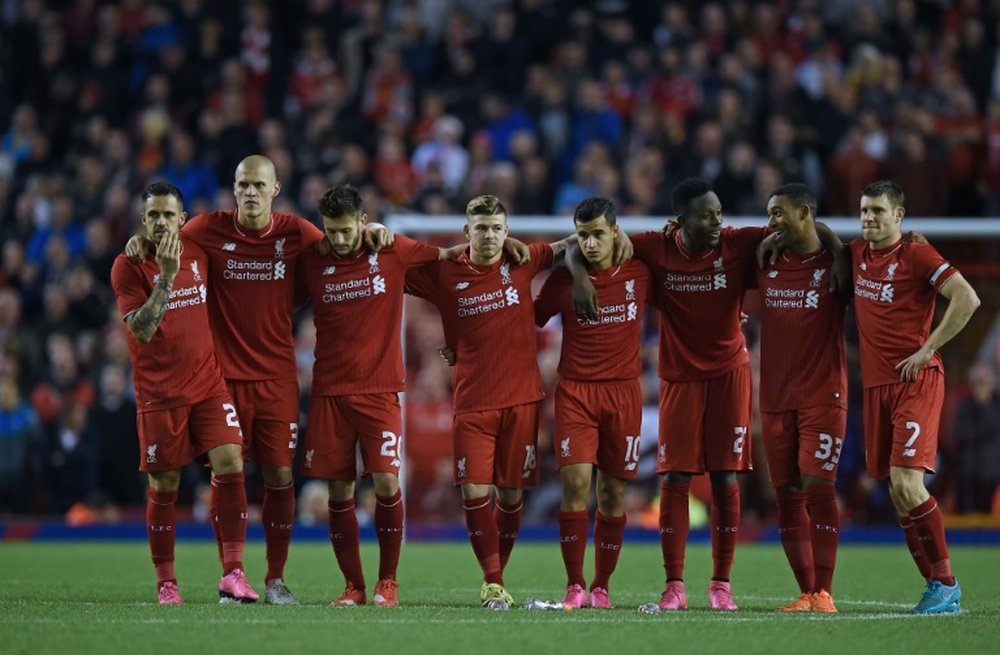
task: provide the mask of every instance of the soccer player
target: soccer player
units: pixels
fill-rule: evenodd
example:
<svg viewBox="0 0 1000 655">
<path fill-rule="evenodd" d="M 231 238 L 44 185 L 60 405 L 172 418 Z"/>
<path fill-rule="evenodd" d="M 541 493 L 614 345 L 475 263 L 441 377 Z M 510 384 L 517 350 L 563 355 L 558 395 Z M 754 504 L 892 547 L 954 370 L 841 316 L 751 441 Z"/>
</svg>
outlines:
<svg viewBox="0 0 1000 655">
<path fill-rule="evenodd" d="M 309 430 L 305 447 L 304 470 L 306 474 L 328 480 L 330 539 L 347 587 L 334 606 L 365 605 L 367 598 L 359 551 L 359 526 L 355 512 L 356 450 L 359 444 L 366 471 L 371 472 L 376 496 L 375 525 L 380 547 L 379 574 L 373 598 L 375 606 L 396 606 L 398 587 L 396 572 L 402 542 L 404 513 L 398 477 L 401 460 L 402 426 L 398 393 L 405 389 L 400 333 L 405 274 L 409 268 L 425 265 L 445 256 L 446 251 L 398 235 L 393 245 L 377 252 L 365 246 L 362 235 L 367 218 L 359 192 L 349 184 L 328 189 L 318 203 L 330 251 L 323 255 L 316 247 L 303 252 L 299 273 L 314 303 L 314 321 L 317 329 Z"/>
<path fill-rule="evenodd" d="M 960 611 L 961 588 L 952 573 L 941 511 L 923 484 L 923 475 L 934 470 L 937 451 L 938 430 L 944 395 L 943 363 L 937 351 L 963 328 L 981 301 L 963 276 L 930 245 L 906 241 L 901 234 L 905 196 L 900 187 L 892 181 L 878 181 L 863 189 L 860 211 L 862 237 L 850 244 L 864 396 L 863 408 L 868 472 L 874 477 L 889 480 L 890 497 L 901 518 L 901 522 L 912 557 L 927 582 L 925 592 L 913 610 L 917 614 L 950 613 Z M 937 327 L 931 330 L 937 293 L 950 301 Z"/>
<path fill-rule="evenodd" d="M 111 279 L 119 309 L 127 325 L 127 342 L 133 367 L 141 453 L 139 469 L 148 474 L 147 533 L 158 582 L 158 597 L 161 604 L 183 604 L 174 570 L 175 509 L 181 468 L 191 460 L 192 454 L 210 462 L 216 486 L 216 508 L 223 572 L 218 588 L 221 602 L 254 602 L 259 598 L 245 577 L 242 564 L 246 528 L 247 502 L 244 484 L 241 428 L 215 353 L 206 305 L 208 256 L 197 244 L 178 234 L 185 217 L 180 190 L 168 183 L 154 183 L 144 189 L 142 221 L 155 248 L 155 257 L 140 264 L 120 255 L 113 264 Z"/>
<path fill-rule="evenodd" d="M 834 486 L 846 426 L 847 390 L 843 324 L 846 295 L 831 294 L 829 284 L 834 261 L 832 253 L 822 245 L 815 224 L 816 199 L 805 184 L 787 184 L 772 192 L 767 207 L 772 237 L 782 252 L 774 264 L 757 269 L 757 284 L 761 297 L 760 409 L 764 444 L 772 484 L 776 490 L 779 532 L 783 548 L 800 589 L 800 598 L 778 609 L 796 612 L 837 612 L 830 594 L 841 525 Z"/>
<path fill-rule="evenodd" d="M 482 194 L 468 202 L 464 232 L 469 242 L 468 251 L 457 258 L 440 261 L 410 272 L 406 280 L 409 291 L 434 303 L 441 314 L 447 345 L 455 352 L 453 441 L 454 483 L 460 485 L 469 538 L 485 577 L 480 596 L 484 608 L 507 609 L 513 600 L 504 587 L 503 571 L 514 545 L 520 525 L 524 488 L 536 484 L 538 401 L 543 397 L 537 362 L 531 279 L 540 271 L 548 268 L 570 241 L 529 245 L 530 261 L 519 266 L 503 251 L 508 232 L 506 208 L 496 196 Z M 497 487 L 496 512 L 491 511 L 490 485 Z"/>
<path fill-rule="evenodd" d="M 558 313 L 564 326 L 559 371 L 560 379 L 555 391 L 555 453 L 563 484 L 563 498 L 558 515 L 561 547 L 568 578 L 564 606 L 612 609 L 608 588 L 621 550 L 625 525 L 624 496 L 626 481 L 636 477 L 640 447 L 639 439 L 642 413 L 640 341 L 643 313 L 650 289 L 649 270 L 635 258 L 615 266 L 612 255 L 618 230 L 615 205 L 608 199 L 596 197 L 583 200 L 575 209 L 574 220 L 578 242 L 601 304 L 598 320 L 578 319 L 572 301 L 573 278 L 563 266 L 556 269 L 546 281 L 535 302 L 536 323 L 540 327 Z M 595 572 L 588 591 L 582 568 L 588 539 L 587 500 L 596 463 L 598 509 L 594 531 Z"/>
</svg>

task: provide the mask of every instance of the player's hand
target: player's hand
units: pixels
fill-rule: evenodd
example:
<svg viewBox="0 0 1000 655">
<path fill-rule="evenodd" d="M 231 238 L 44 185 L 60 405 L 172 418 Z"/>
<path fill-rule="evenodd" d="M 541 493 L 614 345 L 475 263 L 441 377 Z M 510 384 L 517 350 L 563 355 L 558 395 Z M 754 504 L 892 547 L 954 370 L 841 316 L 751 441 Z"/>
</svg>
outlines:
<svg viewBox="0 0 1000 655">
<path fill-rule="evenodd" d="M 672 235 L 680 226 L 679 221 L 675 218 L 670 218 L 663 229 L 664 235 L 668 236 Z"/>
<path fill-rule="evenodd" d="M 624 231 L 619 229 L 614 243 L 613 260 L 614 264 L 619 264 L 632 258 L 634 254 L 634 248 L 630 239 Z M 595 301 L 596 304 L 596 296 Z"/>
<path fill-rule="evenodd" d="M 530 251 L 527 245 L 519 240 L 508 236 L 504 242 L 504 252 L 510 256 L 518 266 L 530 262 Z"/>
<path fill-rule="evenodd" d="M 127 241 L 125 249 L 125 254 L 130 260 L 141 263 L 145 261 L 146 251 L 153 244 L 146 236 L 140 235 L 134 235 Z"/>
<path fill-rule="evenodd" d="M 438 352 L 444 362 L 449 366 L 454 366 L 456 360 L 455 355 L 455 351 L 446 345 L 442 345 L 438 347 Z"/>
<path fill-rule="evenodd" d="M 900 372 L 900 380 L 904 382 L 911 382 L 915 381 L 919 372 L 933 357 L 934 352 L 922 346 L 922 348 L 900 362 L 894 368 Z"/>
<path fill-rule="evenodd" d="M 160 276 L 172 279 L 176 276 L 180 266 L 180 240 L 178 234 L 172 233 L 163 236 L 156 248 L 156 261 L 160 269 Z"/>
<path fill-rule="evenodd" d="M 363 237 L 366 246 L 374 252 L 378 252 L 394 244 L 395 234 L 383 225 L 379 223 L 367 223 L 363 228 Z"/>
<path fill-rule="evenodd" d="M 749 315 L 746 313 L 742 311 L 740 311 L 739 316 L 740 320 L 740 324 L 743 325 L 747 323 L 749 319 Z"/>
<path fill-rule="evenodd" d="M 783 250 L 777 240 L 777 234 L 773 233 L 762 239 L 757 248 L 757 260 L 758 268 L 762 270 L 769 265 L 773 266 L 776 262 Z"/>
<path fill-rule="evenodd" d="M 847 294 L 852 292 L 851 277 L 852 277 L 850 255 L 848 249 L 844 248 L 837 252 L 833 252 L 833 261 L 829 289 L 831 293 L 840 294 Z"/>
<path fill-rule="evenodd" d="M 598 316 L 599 302 L 597 292 L 589 276 L 585 275 L 578 279 L 574 279 L 572 298 L 574 311 L 579 318 L 591 320 L 597 320 Z"/>
<path fill-rule="evenodd" d="M 903 234 L 903 240 L 907 242 L 917 243 L 924 244 L 929 244 L 929 242 L 926 238 L 924 234 L 920 232 L 911 230 Z"/>
</svg>

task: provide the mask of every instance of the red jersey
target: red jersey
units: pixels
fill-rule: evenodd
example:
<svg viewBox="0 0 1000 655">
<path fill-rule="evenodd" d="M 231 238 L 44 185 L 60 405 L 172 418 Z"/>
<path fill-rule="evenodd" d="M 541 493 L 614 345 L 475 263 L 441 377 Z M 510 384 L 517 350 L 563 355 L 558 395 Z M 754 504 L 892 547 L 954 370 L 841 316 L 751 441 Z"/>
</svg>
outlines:
<svg viewBox="0 0 1000 655">
<path fill-rule="evenodd" d="M 299 271 L 314 303 L 314 321 L 317 331 L 312 389 L 315 396 L 334 396 L 402 391 L 405 387 L 401 342 L 401 319 L 406 269 L 439 260 L 439 249 L 398 235 L 393 245 L 375 254 L 365 248 L 342 258 L 333 253 L 323 256 L 312 247 L 303 252 Z"/>
<path fill-rule="evenodd" d="M 537 347 L 531 286 L 532 278 L 540 271 L 550 267 L 554 258 L 553 249 L 548 244 L 531 244 L 531 262 L 518 267 L 505 256 L 490 266 L 477 265 L 470 260 L 466 251 L 459 259 L 440 261 L 410 272 L 406 279 L 408 289 L 415 295 L 429 300 L 437 306 L 441 315 L 447 344 L 455 351 L 454 402 L 455 413 L 494 410 L 537 401 L 543 397 L 536 357 Z"/>
<path fill-rule="evenodd" d="M 894 366 L 922 347 L 930 333 L 938 291 L 957 271 L 930 245 L 900 241 L 884 249 L 872 250 L 867 242 L 859 238 L 850 243 L 851 249 L 856 321 L 858 327 L 863 387 L 867 388 L 900 382 L 900 373 Z M 940 355 L 936 352 L 926 367 L 944 369 Z"/>
<path fill-rule="evenodd" d="M 786 251 L 775 264 L 757 272 L 757 283 L 761 299 L 760 411 L 770 413 L 782 412 L 832 404 L 846 409 L 847 380 L 843 328 L 845 300 L 829 291 L 833 258 L 829 251 L 823 249 L 805 256 Z"/>
<path fill-rule="evenodd" d="M 636 257 L 648 265 L 655 283 L 655 298 L 660 311 L 659 376 L 665 380 L 683 382 L 711 379 L 748 363 L 749 359 L 739 317 L 743 293 L 754 277 L 756 245 L 770 232 L 766 227 L 749 227 L 740 229 L 722 228 L 719 246 L 703 252 L 693 252 L 684 246 L 679 228 L 669 235 L 663 232 L 647 232 L 632 238 Z"/>
<path fill-rule="evenodd" d="M 160 326 L 148 343 L 142 343 L 126 329 L 127 343 L 132 364 L 137 408 L 139 412 L 166 409 L 194 404 L 212 397 L 227 393 L 213 341 L 206 304 L 207 292 L 206 284 L 208 260 L 205 252 L 193 242 L 182 238 L 182 250 L 179 267 Z M 123 255 L 119 255 L 112 266 L 111 281 L 121 315 L 125 318 L 146 304 L 161 270 L 153 257 L 142 263 L 133 262 Z"/>
<path fill-rule="evenodd" d="M 251 230 L 238 224 L 236 210 L 225 210 L 196 216 L 183 226 L 182 233 L 203 248 L 209 257 L 209 284 L 213 292 L 213 300 L 209 305 L 209 313 L 216 340 L 219 358 L 226 378 L 236 380 L 272 380 L 297 378 L 291 318 L 295 308 L 295 284 L 298 255 L 323 237 L 323 232 L 306 220 L 292 215 L 273 212 L 267 226 L 260 230 Z"/>
<path fill-rule="evenodd" d="M 588 272 L 598 294 L 600 308 L 598 320 L 577 319 L 572 302 L 573 279 L 567 269 L 559 267 L 549 276 L 535 301 L 536 324 L 541 327 L 555 314 L 561 314 L 563 329 L 562 347 L 558 372 L 561 377 L 585 382 L 630 380 L 638 377 L 643 369 L 639 354 L 644 306 L 650 296 L 650 276 L 648 267 L 633 258 L 619 266 Z"/>
</svg>

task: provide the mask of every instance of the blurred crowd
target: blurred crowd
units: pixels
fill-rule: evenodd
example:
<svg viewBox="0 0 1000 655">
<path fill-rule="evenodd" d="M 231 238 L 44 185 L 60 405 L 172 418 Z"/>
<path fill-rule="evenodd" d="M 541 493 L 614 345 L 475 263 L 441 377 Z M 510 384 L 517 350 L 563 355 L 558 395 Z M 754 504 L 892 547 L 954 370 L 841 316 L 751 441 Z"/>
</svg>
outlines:
<svg viewBox="0 0 1000 655">
<path fill-rule="evenodd" d="M 273 208 L 318 220 L 315 202 L 329 184 L 352 183 L 361 190 L 372 220 L 391 212 L 460 213 L 469 197 L 484 192 L 497 193 L 513 214 L 566 214 L 587 195 L 611 196 L 623 215 L 669 215 L 669 189 L 688 175 L 710 179 L 730 215 L 762 215 L 769 193 L 784 181 L 805 181 L 819 193 L 821 215 L 854 215 L 861 188 L 878 178 L 891 177 L 904 186 L 908 216 L 1000 216 L 1000 69 L 997 65 L 1000 1 L 802 0 L 695 2 L 600 0 L 244 0 L 0 0 L 0 512 L 60 513 L 78 509 L 111 517 L 143 502 L 127 351 L 108 283 L 111 263 L 137 225 L 137 193 L 151 180 L 166 179 L 182 189 L 189 213 L 233 206 L 230 182 L 237 162 L 248 154 L 262 153 L 274 161 L 283 190 Z M 425 305 L 410 303 L 407 324 L 411 371 L 408 411 L 414 516 L 457 517 L 457 495 L 448 485 L 449 373 L 436 359 L 437 319 Z M 954 375 L 952 448 L 943 474 L 954 510 L 989 512 L 1000 472 L 1000 401 L 996 390 L 994 350 L 982 365 Z M 842 496 L 860 522 L 890 519 L 884 491 L 864 479 L 860 431 L 854 422 L 855 454 L 844 451 Z M 313 333 L 306 313 L 297 320 L 303 391 L 308 392 Z M 764 471 L 749 477 L 747 501 L 765 519 L 771 506 Z M 558 352 L 558 330 L 542 332 L 541 366 L 551 382 Z M 191 470 L 181 498 L 197 507 L 204 471 Z M 650 504 L 653 484 L 635 496 L 636 515 Z M 655 328 L 650 326 L 646 357 L 655 362 Z M 566 219 L 553 219 L 556 235 L 566 231 Z"/>
</svg>

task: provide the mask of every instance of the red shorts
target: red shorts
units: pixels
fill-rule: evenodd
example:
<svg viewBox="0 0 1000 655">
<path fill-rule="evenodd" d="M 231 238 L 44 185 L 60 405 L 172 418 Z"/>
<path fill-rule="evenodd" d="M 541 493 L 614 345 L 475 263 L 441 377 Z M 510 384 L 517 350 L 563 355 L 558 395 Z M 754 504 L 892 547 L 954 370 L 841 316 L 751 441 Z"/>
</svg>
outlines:
<svg viewBox="0 0 1000 655">
<path fill-rule="evenodd" d="M 297 380 L 278 380 L 252 381 L 227 379 L 226 383 L 237 410 L 244 434 L 244 456 L 260 464 L 272 467 L 292 467 L 298 440 L 299 394 Z"/>
<path fill-rule="evenodd" d="M 175 470 L 181 468 L 195 459 L 204 456 L 215 447 L 231 444 L 244 444 L 236 409 L 228 396 L 218 396 L 195 404 L 166 409 L 140 412 L 137 416 L 137 423 L 140 446 L 139 470 L 145 472 Z"/>
<path fill-rule="evenodd" d="M 365 475 L 370 472 L 399 474 L 401 460 L 402 427 L 400 406 L 397 392 L 336 396 L 313 396 L 310 403 L 308 432 L 306 437 L 303 461 L 303 473 L 309 476 L 331 480 L 352 481 L 357 478 L 357 447 L 360 443 Z"/>
<path fill-rule="evenodd" d="M 921 370 L 916 381 L 909 383 L 900 382 L 864 389 L 863 413 L 868 474 L 879 479 L 889 477 L 891 467 L 925 470 L 932 473 L 935 469 L 939 426 L 944 396 L 943 373 L 938 369 L 926 368 Z"/>
<path fill-rule="evenodd" d="M 537 480 L 537 463 L 538 403 L 534 402 L 501 409 L 456 414 L 453 423 L 454 484 L 493 484 L 501 488 L 522 488 L 534 486 Z"/>
<path fill-rule="evenodd" d="M 584 463 L 596 464 L 605 474 L 624 479 L 634 479 L 637 473 L 642 410 L 641 386 L 638 379 L 620 382 L 592 383 L 561 379 L 555 389 L 555 429 L 554 448 L 558 467 Z"/>
<path fill-rule="evenodd" d="M 673 382 L 661 379 L 659 390 L 659 431 L 657 471 L 700 474 L 706 471 L 743 471 L 752 469 L 751 449 L 752 385 L 750 368 L 747 364 L 714 378 L 690 382 Z"/>
<path fill-rule="evenodd" d="M 777 413 L 762 413 L 761 418 L 764 445 L 772 486 L 777 489 L 799 482 L 801 475 L 808 475 L 831 481 L 835 480 L 846 428 L 846 409 L 837 406 L 825 405 Z"/>
</svg>

